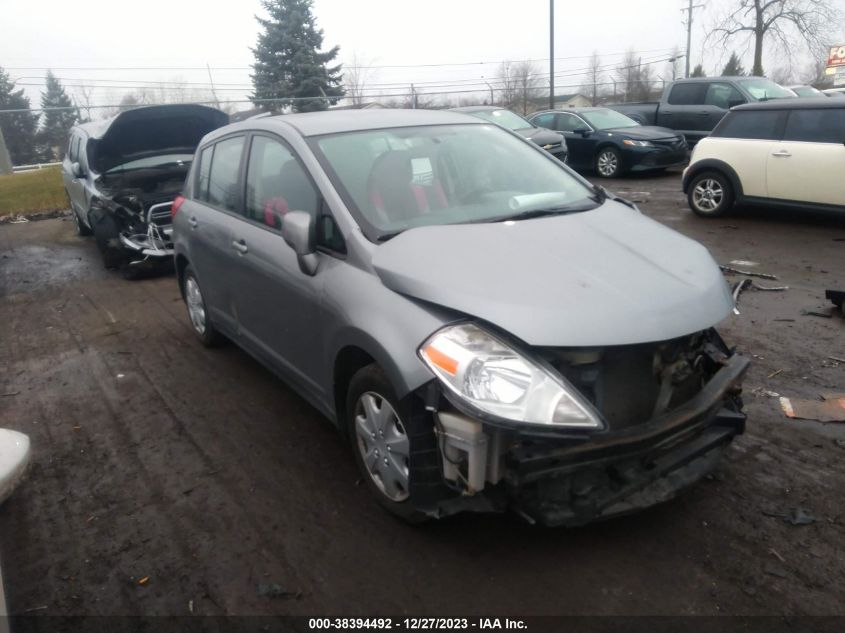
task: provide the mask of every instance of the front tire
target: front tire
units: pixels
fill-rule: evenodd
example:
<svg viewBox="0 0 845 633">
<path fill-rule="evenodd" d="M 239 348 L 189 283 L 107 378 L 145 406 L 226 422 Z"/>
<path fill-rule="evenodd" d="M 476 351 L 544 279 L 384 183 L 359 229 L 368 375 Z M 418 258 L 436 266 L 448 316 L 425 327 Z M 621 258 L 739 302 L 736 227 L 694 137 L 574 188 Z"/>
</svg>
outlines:
<svg viewBox="0 0 845 633">
<path fill-rule="evenodd" d="M 356 463 L 367 486 L 376 498 L 377 502 L 390 513 L 409 523 L 418 523 L 425 520 L 425 515 L 414 508 L 410 501 L 410 437 L 405 422 L 410 413 L 408 404 L 400 403 L 391 384 L 379 366 L 373 364 L 358 370 L 351 379 L 346 400 L 346 424 Z"/>
<path fill-rule="evenodd" d="M 210 319 L 206 303 L 200 288 L 196 275 L 190 265 L 185 270 L 183 277 L 183 294 L 187 308 L 192 330 L 203 345 L 207 347 L 217 347 L 226 340 L 221 333 L 216 329 Z"/>
<path fill-rule="evenodd" d="M 596 157 L 596 171 L 599 176 L 603 178 L 616 178 L 621 172 L 621 161 L 619 153 L 613 147 L 605 147 L 600 150 Z"/>
<path fill-rule="evenodd" d="M 717 217 L 725 215 L 734 205 L 734 193 L 730 181 L 724 174 L 714 171 L 708 171 L 695 176 L 690 182 L 688 190 L 688 203 L 692 211 L 701 217 Z"/>
</svg>

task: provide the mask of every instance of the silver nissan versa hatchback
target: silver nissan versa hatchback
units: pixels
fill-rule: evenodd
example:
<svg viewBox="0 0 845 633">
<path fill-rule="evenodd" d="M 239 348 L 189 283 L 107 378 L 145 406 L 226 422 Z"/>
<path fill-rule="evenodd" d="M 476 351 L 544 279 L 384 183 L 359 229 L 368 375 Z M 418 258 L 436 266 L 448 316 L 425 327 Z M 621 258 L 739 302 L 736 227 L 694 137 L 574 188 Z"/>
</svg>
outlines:
<svg viewBox="0 0 845 633">
<path fill-rule="evenodd" d="M 712 328 L 732 311 L 732 298 L 716 263 L 702 246 L 641 215 L 636 207 L 589 183 L 535 145 L 498 126 L 460 113 L 411 110 L 362 110 L 258 118 L 220 128 L 201 140 L 182 196 L 174 202 L 174 244 L 179 281 L 194 331 L 206 346 L 229 338 L 273 370 L 347 434 L 365 481 L 384 508 L 410 521 L 468 511 L 503 511 L 510 507 L 530 521 L 550 525 L 577 525 L 633 511 L 667 500 L 714 469 L 732 438 L 745 430 L 739 386 L 749 362 L 729 349 Z"/>
</svg>

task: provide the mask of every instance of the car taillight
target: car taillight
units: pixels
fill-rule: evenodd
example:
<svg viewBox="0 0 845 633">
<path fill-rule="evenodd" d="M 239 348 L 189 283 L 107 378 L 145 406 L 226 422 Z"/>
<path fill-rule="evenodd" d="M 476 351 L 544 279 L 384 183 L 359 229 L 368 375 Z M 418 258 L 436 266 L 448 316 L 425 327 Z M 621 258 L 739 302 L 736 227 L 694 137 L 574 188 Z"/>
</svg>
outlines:
<svg viewBox="0 0 845 633">
<path fill-rule="evenodd" d="M 174 218 L 182 205 L 185 201 L 184 196 L 178 195 L 174 200 L 171 207 L 171 217 Z"/>
</svg>

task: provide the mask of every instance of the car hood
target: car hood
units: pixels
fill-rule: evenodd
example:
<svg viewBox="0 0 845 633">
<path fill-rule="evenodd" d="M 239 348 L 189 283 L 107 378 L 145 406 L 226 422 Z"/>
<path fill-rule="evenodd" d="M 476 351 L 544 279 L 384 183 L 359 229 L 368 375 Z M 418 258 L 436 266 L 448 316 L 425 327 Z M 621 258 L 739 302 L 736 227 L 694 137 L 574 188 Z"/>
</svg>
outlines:
<svg viewBox="0 0 845 633">
<path fill-rule="evenodd" d="M 542 147 L 546 145 L 564 143 L 564 137 L 558 133 L 547 129 L 534 127 L 532 128 L 528 128 L 516 130 L 514 131 L 518 134 Z"/>
<path fill-rule="evenodd" d="M 512 222 L 424 227 L 410 229 L 374 249 L 373 266 L 385 286 L 399 293 L 450 308 L 486 321 L 535 346 L 559 346 L 572 347 L 622 345 L 671 339 L 713 326 L 729 314 L 733 306 L 729 289 L 716 263 L 704 247 L 617 202 L 609 201 L 593 211 Z"/>
<path fill-rule="evenodd" d="M 680 134 L 667 128 L 652 126 L 634 126 L 620 128 L 601 130 L 604 132 L 626 137 L 635 140 L 650 140 L 678 138 Z"/>
<path fill-rule="evenodd" d="M 218 109 L 197 105 L 166 105 L 139 108 L 125 111 L 110 119 L 84 126 L 89 136 L 87 151 L 89 164 L 94 171 L 102 173 L 114 167 L 139 157 L 168 153 L 193 153 L 203 136 L 228 123 L 228 115 Z"/>
</svg>

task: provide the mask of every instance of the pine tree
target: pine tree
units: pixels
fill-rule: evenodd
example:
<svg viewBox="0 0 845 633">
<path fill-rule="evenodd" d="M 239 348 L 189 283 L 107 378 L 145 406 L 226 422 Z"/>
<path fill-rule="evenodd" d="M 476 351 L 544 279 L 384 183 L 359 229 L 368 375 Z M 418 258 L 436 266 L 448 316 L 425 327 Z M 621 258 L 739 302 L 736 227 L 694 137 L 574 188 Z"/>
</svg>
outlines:
<svg viewBox="0 0 845 633">
<path fill-rule="evenodd" d="M 0 124 L 12 162 L 17 165 L 38 162 L 38 153 L 36 143 L 36 134 L 38 117 L 29 111 L 31 107 L 29 98 L 25 96 L 23 89 L 15 90 L 15 85 L 1 66 L 0 69 Z M 4 113 L 3 110 L 27 110 L 26 112 L 12 113 Z"/>
<path fill-rule="evenodd" d="M 323 31 L 317 27 L 312 12 L 313 0 L 262 0 L 262 5 L 269 15 L 269 19 L 256 18 L 264 30 L 259 36 L 256 48 L 252 49 L 255 57 L 253 80 L 254 93 L 250 98 L 258 105 L 262 105 L 271 110 L 278 111 L 288 106 L 299 112 L 323 110 L 343 97 L 341 65 L 327 66 L 338 56 L 339 46 L 322 53 Z M 283 99 L 279 102 L 265 103 L 263 99 Z M 300 100 L 307 97 L 317 97 L 312 100 Z M 298 100 L 286 100 L 292 97 Z"/>
<path fill-rule="evenodd" d="M 701 64 L 697 64 L 694 69 L 691 75 L 691 77 L 706 77 L 706 74 Z"/>
<path fill-rule="evenodd" d="M 58 79 L 48 70 L 46 77 L 46 91 L 42 92 L 41 101 L 42 109 L 44 110 L 42 127 L 38 135 L 39 144 L 42 156 L 46 161 L 56 160 L 60 157 L 68 139 L 70 130 L 78 121 L 78 113 Z M 53 108 L 74 108 L 57 110 Z"/>
<path fill-rule="evenodd" d="M 739 58 L 735 52 L 732 52 L 730 57 L 722 72 L 722 76 L 743 76 L 747 74 L 743 67 Z"/>
</svg>

